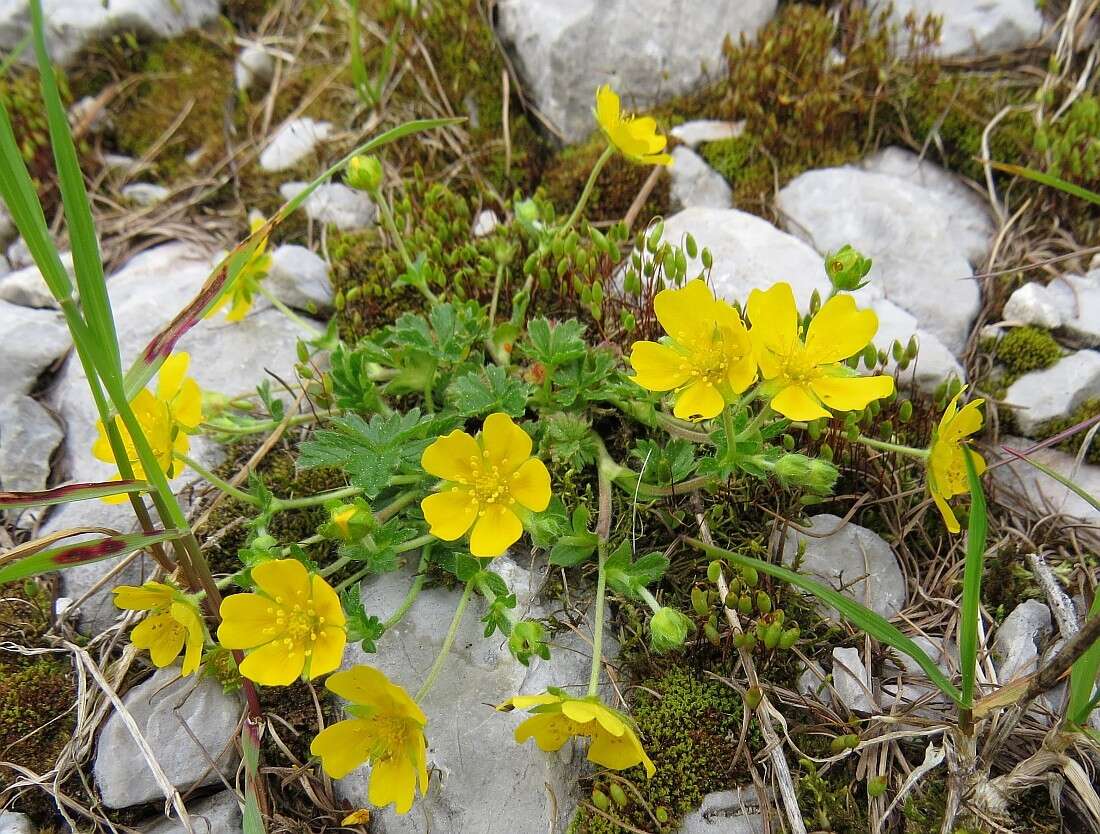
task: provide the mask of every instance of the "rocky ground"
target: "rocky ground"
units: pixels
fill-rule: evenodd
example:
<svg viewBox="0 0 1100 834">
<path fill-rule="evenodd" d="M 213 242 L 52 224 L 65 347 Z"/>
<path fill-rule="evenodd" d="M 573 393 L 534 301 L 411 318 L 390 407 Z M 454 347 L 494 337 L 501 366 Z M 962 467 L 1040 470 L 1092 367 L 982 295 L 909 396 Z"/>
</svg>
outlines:
<svg viewBox="0 0 1100 834">
<path fill-rule="evenodd" d="M 962 380 L 987 399 L 988 429 L 980 444 L 991 466 L 998 557 L 990 561 L 986 686 L 1030 675 L 1076 627 L 1095 584 L 1100 511 L 1012 456 L 1100 412 L 1100 244 L 1096 211 L 989 167 L 988 158 L 1053 169 L 1084 185 L 1100 185 L 1100 92 L 1092 72 L 1097 24 L 1072 3 L 896 1 L 890 11 L 756 0 L 697 3 L 436 0 L 428 4 L 362 3 L 368 57 L 376 60 L 390 32 L 399 31 L 398 59 L 377 106 L 367 107 L 353 90 L 342 9 L 301 0 L 129 0 L 107 3 L 45 0 L 50 53 L 67 74 L 70 115 L 91 189 L 123 356 L 133 356 L 193 296 L 226 249 L 246 231 L 249 211 L 270 212 L 362 139 L 408 118 L 459 114 L 466 122 L 386 150 L 387 190 L 426 236 L 447 228 L 448 270 L 476 278 L 477 241 L 508 240 L 518 200 L 536 191 L 566 212 L 593 162 L 591 102 L 596 86 L 610 82 L 633 109 L 654 113 L 674 141 L 668 172 L 612 166 L 592 205 L 598 220 L 630 217 L 638 230 L 660 215 L 667 242 L 691 236 L 714 257 L 709 283 L 720 297 L 743 303 L 750 291 L 788 280 L 802 308 L 829 289 L 822 257 L 848 243 L 873 260 L 870 283 L 855 296 L 878 314 L 884 363 L 915 403 L 942 401 L 946 380 Z M 23 664 L 38 647 L 65 668 L 70 702 L 50 716 L 69 761 L 47 762 L 17 717 L 36 691 L 0 682 L 0 797 L 0 832 L 123 830 L 163 834 L 187 829 L 162 816 L 164 794 L 133 738 L 132 717 L 168 782 L 184 793 L 196 831 L 241 832 L 236 731 L 242 704 L 212 679 L 180 680 L 134 656 L 109 588 L 151 576 L 152 563 L 140 558 L 67 569 L 52 583 L 4 590 L 46 611 L 36 634 L 7 605 L 0 651 Z M 433 788 L 408 817 L 377 813 L 373 831 L 469 834 L 659 829 L 609 825 L 587 800 L 594 776 L 577 752 L 546 756 L 510 742 L 520 716 L 499 717 L 483 706 L 554 682 L 586 680 L 589 648 L 579 633 L 593 621 L 583 578 L 567 588 L 540 552 L 511 554 L 502 569 L 529 616 L 560 621 L 552 659 L 521 667 L 470 618 L 426 710 L 440 722 L 430 748 Z M 320 187 L 273 240 L 269 289 L 305 320 L 294 322 L 262 298 L 239 325 L 208 319 L 181 342 L 202 389 L 240 398 L 265 382 L 291 406 L 301 392 L 298 341 L 333 318 L 348 340 L 395 318 L 412 295 L 387 295 L 377 207 L 361 192 L 335 181 Z M 5 210 L 0 214 L 0 489 L 17 492 L 110 477 L 112 467 L 92 457 L 96 415 L 62 317 Z M 935 721 L 947 707 L 910 667 L 819 610 L 805 616 L 817 638 L 790 667 L 769 669 L 802 754 L 791 754 L 805 816 L 820 829 L 863 831 L 883 808 L 847 790 L 872 766 L 821 768 L 820 727 Z M 812 509 L 780 550 L 783 558 L 910 628 L 949 675 L 957 669 L 953 619 L 932 601 L 957 598 L 961 548 L 934 535 L 914 544 L 908 512 L 890 504 L 851 517 L 852 499 L 873 493 L 870 463 L 847 480 L 848 499 Z M 701 643 L 677 663 L 644 656 L 628 606 L 615 604 L 608 629 L 620 693 L 670 699 L 666 714 L 651 703 L 638 722 L 688 721 L 730 744 L 708 669 L 737 676 L 730 654 Z M 681 769 L 650 801 L 675 808 L 685 833 L 777 830 L 771 777 L 743 764 L 703 775 L 690 739 L 669 730 L 666 759 Z M 335 783 L 304 779 L 300 730 L 317 715 L 299 692 L 281 762 L 268 783 L 288 789 L 268 831 L 338 831 L 340 812 L 366 805 L 361 771 Z M 398 682 L 413 685 L 432 662 L 454 605 L 454 588 L 433 583 L 371 661 Z M 25 51 L 8 66 L 0 87 L 48 208 L 58 207 Z M 0 548 L 71 527 L 125 529 L 130 508 L 93 501 L 7 515 Z M 1042 463 L 1100 495 L 1100 459 L 1075 436 L 1035 452 Z M 253 451 L 201 436 L 192 448 L 199 463 L 231 477 Z M 366 610 L 396 609 L 414 564 L 363 584 Z M 891 831 L 938 831 L 937 790 L 927 787 Z M 25 3 L 0 7 L 0 51 L 19 50 L 29 26 Z M 1030 554 L 1043 553 L 1069 596 L 1054 613 Z M 1015 822 L 1058 831 L 1057 815 L 1029 794 Z M 941 15 L 934 39 L 908 38 L 900 31 L 908 13 Z M 1066 695 L 1054 690 L 1029 718 L 1025 735 L 1038 738 Z M 189 473 L 174 483 L 197 515 L 206 507 L 202 480 Z M 896 743 L 889 751 L 911 772 L 923 751 Z M 297 435 L 290 432 L 269 456 L 294 462 Z M 753 532 L 764 549 L 774 520 L 760 510 Z M 208 527 L 212 550 L 232 523 Z M 108 671 L 96 678 L 79 659 Z"/>
</svg>

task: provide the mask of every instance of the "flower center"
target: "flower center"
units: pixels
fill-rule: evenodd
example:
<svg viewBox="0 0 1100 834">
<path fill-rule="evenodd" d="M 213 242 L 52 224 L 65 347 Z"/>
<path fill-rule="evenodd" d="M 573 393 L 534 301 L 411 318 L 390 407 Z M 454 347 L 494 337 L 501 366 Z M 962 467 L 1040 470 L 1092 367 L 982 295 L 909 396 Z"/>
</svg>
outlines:
<svg viewBox="0 0 1100 834">
<path fill-rule="evenodd" d="M 687 373 L 690 378 L 689 384 L 700 381 L 705 381 L 715 385 L 722 383 L 727 377 L 730 365 L 730 357 L 720 333 L 715 333 L 708 338 L 703 338 L 691 347 L 691 353 L 683 358 L 680 365 L 681 371 Z"/>
<path fill-rule="evenodd" d="M 792 345 L 787 354 L 778 358 L 781 370 L 781 374 L 787 378 L 791 384 L 798 385 L 808 384 L 821 376 L 821 372 L 817 365 L 811 361 L 803 345 L 797 343 Z"/>
<path fill-rule="evenodd" d="M 517 476 L 514 472 L 510 476 L 501 470 L 501 466 L 490 461 L 488 451 L 483 451 L 480 458 L 472 456 L 470 460 L 470 467 L 473 477 L 468 481 L 459 481 L 462 485 L 470 487 L 477 502 L 482 505 L 499 504 L 514 504 L 515 500 L 511 495 L 509 482 Z M 500 463 L 507 464 L 506 457 Z"/>
<path fill-rule="evenodd" d="M 288 651 L 298 647 L 303 647 L 307 656 L 312 655 L 312 646 L 325 622 L 325 618 L 317 614 L 313 601 L 302 591 L 298 591 L 291 601 L 279 596 L 274 599 L 276 604 L 268 607 L 267 612 L 272 618 L 272 624 L 264 629 L 265 633 L 281 635 L 275 639 L 281 639 Z"/>
<path fill-rule="evenodd" d="M 410 723 L 408 719 L 395 716 L 378 716 L 369 719 L 372 723 L 375 735 L 370 757 L 372 763 L 404 756 L 408 744 L 410 733 Z"/>
</svg>

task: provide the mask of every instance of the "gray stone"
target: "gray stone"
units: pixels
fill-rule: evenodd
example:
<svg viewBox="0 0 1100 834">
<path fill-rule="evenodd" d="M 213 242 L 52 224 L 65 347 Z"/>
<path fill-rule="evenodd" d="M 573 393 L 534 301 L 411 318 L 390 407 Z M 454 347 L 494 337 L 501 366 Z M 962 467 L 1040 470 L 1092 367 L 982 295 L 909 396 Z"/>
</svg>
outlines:
<svg viewBox="0 0 1100 834">
<path fill-rule="evenodd" d="M 28 247 L 21 237 L 14 240 L 8 247 L 6 251 L 6 256 L 12 269 L 21 269 L 34 263 L 33 258 Z"/>
<path fill-rule="evenodd" d="M 975 0 L 969 3 L 957 0 L 891 0 L 891 20 L 898 27 L 902 26 L 907 15 L 914 14 L 920 21 L 928 15 L 935 15 L 943 21 L 940 41 L 933 51 L 942 57 L 980 55 L 1010 50 L 1029 45 L 1041 36 L 1043 29 L 1043 18 L 1034 0 Z M 874 6 L 887 7 L 887 0 L 876 0 Z"/>
<path fill-rule="evenodd" d="M 28 817 L 21 813 L 9 811 L 0 811 L 0 834 L 35 834 L 36 830 Z"/>
<path fill-rule="evenodd" d="M 59 309 L 59 305 L 47 286 L 37 266 L 33 264 L 21 267 L 0 278 L 0 299 L 17 305 L 45 309 Z M 72 252 L 64 252 L 60 255 L 62 264 L 69 273 L 70 279 L 74 277 Z"/>
<path fill-rule="evenodd" d="M 122 196 L 134 204 L 141 207 L 148 207 L 165 201 L 171 194 L 170 190 L 164 186 L 155 183 L 139 182 L 125 186 L 121 190 Z"/>
<path fill-rule="evenodd" d="M 266 172 L 278 172 L 291 169 L 312 154 L 319 144 L 328 138 L 332 131 L 332 125 L 327 122 L 319 122 L 307 117 L 293 120 L 281 126 L 271 141 L 261 154 L 259 160 L 260 167 Z"/>
<path fill-rule="evenodd" d="M 686 122 L 671 129 L 669 134 L 692 149 L 704 143 L 724 140 L 739 137 L 744 131 L 744 122 L 734 122 L 714 120 L 697 120 Z"/>
<path fill-rule="evenodd" d="M 51 456 L 63 439 L 63 433 L 55 418 L 36 401 L 26 396 L 17 396 L 8 400 L 0 400 L 0 489 L 7 491 L 33 491 L 45 489 L 49 480 Z"/>
<path fill-rule="evenodd" d="M 674 210 L 694 207 L 723 209 L 732 208 L 733 200 L 732 190 L 724 178 L 713 169 L 697 154 L 686 147 L 680 146 L 672 150 L 673 164 L 669 168 L 670 184 L 670 201 Z"/>
<path fill-rule="evenodd" d="M 74 126 L 85 125 L 88 132 L 94 135 L 100 134 L 111 125 L 110 113 L 96 97 L 88 95 L 73 104 L 69 109 L 68 116 L 70 124 Z"/>
<path fill-rule="evenodd" d="M 602 0 L 502 0 L 497 5 L 497 29 L 539 111 L 568 142 L 578 142 L 597 127 L 591 112 L 596 88 L 607 83 L 623 97 L 624 108 L 643 108 L 687 92 L 726 69 L 721 49 L 726 36 L 736 43 L 742 33 L 750 37 L 775 13 L 776 0 L 718 0 L 706 4 L 682 0 Z"/>
<path fill-rule="evenodd" d="M 990 470 L 994 479 L 1001 488 L 1012 492 L 1011 496 L 1001 495 L 1002 500 L 1013 498 L 1043 514 L 1055 512 L 1078 518 L 1091 525 L 1100 525 L 1100 512 L 1069 489 L 1028 464 L 1005 454 L 997 457 L 1009 458 L 1009 462 Z M 1029 457 L 1075 482 L 1090 495 L 1100 495 L 1100 466 L 1083 463 L 1077 467 L 1076 457 L 1056 449 L 1044 448 L 1031 453 Z M 1032 442 L 1022 437 L 1001 437 L 1002 446 L 1025 452 L 1032 446 Z"/>
<path fill-rule="evenodd" d="M 148 680 L 128 691 L 122 703 L 134 720 L 169 781 L 181 791 L 219 781 L 219 774 L 230 776 L 236 764 L 234 737 L 241 710 L 238 698 L 226 694 L 215 680 L 198 676 L 180 678 L 178 667 L 159 670 Z M 104 804 L 111 808 L 122 808 L 164 798 L 138 746 L 117 711 L 109 717 L 99 736 L 94 766 L 95 779 Z"/>
<path fill-rule="evenodd" d="M 71 346 L 71 338 L 60 314 L 53 311 L 29 309 L 0 300 L 0 339 L 3 345 L 3 371 L 0 375 L 0 401 L 10 400 L 18 395 L 29 393 L 35 385 L 39 376 L 65 354 Z"/>
<path fill-rule="evenodd" d="M 14 222 L 6 206 L 0 201 L 0 246 L 5 246 L 16 236 L 17 232 Z"/>
<path fill-rule="evenodd" d="M 483 637 L 484 600 L 479 597 L 471 604 L 441 675 L 422 704 L 427 715 L 428 766 L 433 778 L 427 796 L 417 800 L 409 814 L 397 817 L 389 807 L 376 815 L 384 834 L 480 834 L 566 830 L 574 809 L 573 784 L 581 768 L 582 754 L 569 745 L 557 754 L 544 754 L 533 744 L 515 745 L 513 729 L 528 716 L 524 712 L 496 713 L 493 706 L 516 694 L 538 693 L 552 684 L 583 695 L 588 673 L 590 650 L 580 638 L 565 630 L 552 644 L 550 662 L 535 658 L 527 669 L 514 660 L 500 636 Z M 412 692 L 418 687 L 434 660 L 460 595 L 454 590 L 426 587 L 399 625 L 385 635 L 376 654 L 364 655 L 357 647 L 346 652 L 345 667 L 366 662 Z M 364 583 L 363 602 L 367 611 L 385 616 L 401 603 L 413 575 L 408 567 Z M 548 614 L 536 597 L 536 577 L 504 556 L 492 564 L 518 598 L 517 610 L 534 619 Z M 364 766 L 336 783 L 336 794 L 357 807 L 367 804 L 367 771 Z M 616 647 L 605 638 L 605 657 L 613 657 Z"/>
<path fill-rule="evenodd" d="M 817 578 L 863 605 L 869 607 L 884 617 L 891 618 L 905 607 L 907 596 L 905 579 L 891 547 L 874 532 L 851 522 L 843 523 L 841 518 L 831 514 L 819 514 L 809 518 L 807 524 L 816 536 L 807 536 L 792 528 L 788 530 L 783 546 L 782 560 L 787 564 L 793 563 L 800 546 L 805 547 L 798 567 L 800 572 Z M 819 605 L 823 616 L 838 619 L 838 612 L 826 605 Z"/>
<path fill-rule="evenodd" d="M 1038 283 L 1026 284 L 1015 291 L 1006 303 L 1003 315 L 1005 320 L 1012 323 L 1035 325 L 1056 331 L 1061 339 L 1073 347 L 1100 347 L 1100 270 L 1092 270 L 1085 276 L 1063 275 L 1045 286 Z"/>
<path fill-rule="evenodd" d="M 873 696 L 873 682 L 869 671 L 863 661 L 857 648 L 834 648 L 832 653 L 833 661 L 832 677 L 834 694 L 847 709 L 866 714 L 873 714 L 879 712 Z"/>
<path fill-rule="evenodd" d="M 957 192 L 915 182 L 912 178 L 847 166 L 805 172 L 782 189 L 776 199 L 787 229 L 811 243 L 822 254 L 850 244 L 874 261 L 870 274 L 871 286 L 916 318 L 919 326 L 936 336 L 953 354 L 961 354 L 980 305 L 980 292 L 970 264 L 989 241 L 981 241 L 975 230 L 981 227 L 981 220 L 965 221 L 975 210 L 971 202 L 960 198 Z"/>
<path fill-rule="evenodd" d="M 1044 423 L 1071 413 L 1085 401 L 1100 396 L 1100 351 L 1083 350 L 1063 357 L 1050 367 L 1025 374 L 1017 379 L 1008 389 L 1005 396 L 1005 403 L 1012 408 L 1017 428 L 1026 435 L 1033 436 Z"/>
<path fill-rule="evenodd" d="M 242 830 L 242 819 L 241 806 L 235 795 L 229 791 L 224 791 L 197 802 L 187 801 L 187 808 L 195 834 L 239 834 Z M 141 830 L 145 834 L 188 834 L 181 823 L 173 819 L 159 819 Z"/>
<path fill-rule="evenodd" d="M 219 13 L 219 0 L 111 0 L 110 4 L 95 0 L 43 0 L 43 7 L 48 52 L 54 61 L 67 65 L 87 43 L 124 31 L 137 31 L 157 37 L 174 37 L 189 29 L 196 28 L 216 19 Z M 30 18 L 27 0 L 5 0 L 0 5 L 0 49 L 11 51 L 30 31 Z M 33 49 L 28 48 L 22 53 L 21 60 L 27 63 L 34 62 Z"/>
<path fill-rule="evenodd" d="M 914 711 L 916 715 L 929 719 L 942 719 L 947 710 L 953 710 L 952 702 L 935 686 L 913 658 L 890 648 L 890 653 L 883 665 L 882 682 L 880 688 L 879 700 L 885 712 L 906 713 Z M 954 643 L 941 637 L 927 637 L 921 633 L 911 637 L 914 643 L 928 655 L 944 675 L 951 678 L 958 666 L 958 654 Z"/>
<path fill-rule="evenodd" d="M 920 328 L 915 317 L 884 297 L 870 303 L 878 317 L 879 327 L 873 343 L 886 351 L 895 339 L 905 347 L 912 336 L 917 336 L 918 356 L 905 371 L 898 371 L 896 361 L 890 356 L 887 367 L 889 372 L 898 374 L 899 386 L 911 383 L 924 392 L 932 392 L 949 376 L 965 380 L 964 369 L 952 353 L 935 335 Z"/>
<path fill-rule="evenodd" d="M 489 209 L 484 209 L 476 215 L 472 228 L 472 236 L 476 238 L 484 237 L 490 234 L 496 229 L 500 222 L 499 218 L 493 210 Z"/>
<path fill-rule="evenodd" d="M 1052 633 L 1051 613 L 1047 605 L 1036 600 L 1026 600 L 1011 611 L 997 630 L 993 642 L 993 658 L 999 681 L 1003 684 L 1031 674 L 1038 669 L 1040 652 Z"/>
<path fill-rule="evenodd" d="M 305 247 L 297 245 L 281 245 L 272 252 L 272 264 L 266 280 L 275 297 L 291 307 L 309 311 L 329 309 L 333 303 L 333 290 L 329 277 L 328 265 L 320 256 Z"/>
<path fill-rule="evenodd" d="M 339 183 L 328 183 L 320 186 L 306 199 L 302 207 L 307 216 L 315 222 L 334 225 L 342 231 L 353 231 L 373 226 L 375 221 L 376 207 L 366 194 Z M 284 200 L 291 200 L 307 187 L 303 182 L 291 182 L 280 186 L 280 193 Z"/>
<path fill-rule="evenodd" d="M 242 49 L 237 57 L 234 68 L 235 81 L 239 90 L 246 91 L 254 87 L 265 87 L 270 81 L 273 75 L 275 66 L 274 59 L 268 51 L 258 45 L 248 45 Z"/>
<path fill-rule="evenodd" d="M 765 829 L 759 795 L 753 787 L 743 787 L 730 790 L 714 792 L 704 796 L 700 808 L 683 817 L 680 829 L 681 834 L 763 834 Z"/>
</svg>

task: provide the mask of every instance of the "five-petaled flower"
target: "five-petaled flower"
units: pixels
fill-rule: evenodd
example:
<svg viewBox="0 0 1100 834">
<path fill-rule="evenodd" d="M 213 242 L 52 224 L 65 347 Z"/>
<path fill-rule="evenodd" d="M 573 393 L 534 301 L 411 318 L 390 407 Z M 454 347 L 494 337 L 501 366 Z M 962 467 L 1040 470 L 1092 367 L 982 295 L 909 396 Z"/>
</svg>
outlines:
<svg viewBox="0 0 1100 834">
<path fill-rule="evenodd" d="M 426 497 L 420 504 L 431 534 L 445 541 L 456 541 L 472 528 L 469 551 L 476 557 L 492 557 L 500 555 L 519 539 L 523 530 L 521 517 L 526 511 L 541 512 L 548 506 L 551 495 L 549 471 L 539 459 L 531 456 L 532 439 L 503 412 L 488 416 L 478 439 L 458 429 L 436 440 L 423 453 L 421 462 L 423 470 L 444 480 L 440 491 Z"/>
<path fill-rule="evenodd" d="M 861 376 L 841 362 L 865 349 L 878 329 L 877 315 L 871 310 L 859 310 L 849 295 L 839 295 L 829 299 L 812 319 L 803 337 L 793 292 L 789 284 L 781 281 L 765 291 L 753 290 L 748 299 L 747 312 L 762 379 L 761 392 L 770 398 L 771 407 L 790 420 L 807 421 L 831 416 L 826 407 L 840 411 L 861 410 L 873 401 L 890 395 L 894 389 L 894 378 L 885 375 Z"/>
<path fill-rule="evenodd" d="M 600 127 L 607 138 L 628 160 L 640 164 L 671 165 L 672 157 L 664 151 L 668 138 L 656 132 L 656 121 L 650 117 L 634 117 L 622 114 L 619 96 L 608 86 L 604 85 L 597 90 L 595 114 Z"/>
<path fill-rule="evenodd" d="M 409 812 L 415 797 L 417 781 L 422 795 L 428 790 L 428 777 L 426 763 L 425 714 L 404 689 L 393 683 L 381 672 L 368 666 L 356 665 L 349 670 L 335 673 L 326 680 L 326 688 L 352 703 L 346 710 L 352 717 L 325 728 L 314 738 L 310 749 L 312 754 L 320 757 L 323 769 L 332 778 L 340 779 L 362 764 L 371 765 L 368 798 L 373 805 L 380 807 L 393 803 L 398 814 Z"/>
<path fill-rule="evenodd" d="M 122 609 L 150 612 L 131 632 L 131 642 L 136 648 L 149 650 L 152 662 L 158 667 L 169 666 L 184 651 L 181 674 L 187 676 L 195 672 L 199 665 L 205 641 L 205 632 L 202 617 L 194 601 L 172 586 L 156 581 L 149 581 L 140 586 L 118 586 L 113 589 L 115 605 Z"/>
<path fill-rule="evenodd" d="M 933 435 L 927 463 L 926 480 L 929 491 L 950 532 L 957 533 L 962 529 L 947 500 L 954 496 L 970 492 L 963 448 L 963 444 L 968 437 L 981 429 L 983 422 L 981 407 L 984 400 L 976 399 L 969 402 L 959 409 L 958 401 L 964 391 L 960 391 L 949 403 Z M 980 454 L 970 451 L 976 472 L 979 476 L 986 470 L 986 463 Z"/>
<path fill-rule="evenodd" d="M 195 381 L 186 375 L 190 358 L 187 353 L 179 352 L 168 357 L 160 368 L 156 395 L 145 388 L 131 401 L 130 405 L 161 470 L 169 477 L 173 477 L 181 471 L 175 455 L 185 455 L 189 448 L 189 432 L 194 431 L 202 420 L 201 390 Z M 116 424 L 135 478 L 141 479 L 147 477 L 132 438 L 120 417 L 116 417 Z M 102 421 L 97 421 L 99 435 L 92 448 L 93 455 L 100 460 L 109 463 L 117 463 Z M 127 495 L 117 495 L 101 499 L 106 503 L 119 503 L 127 500 Z M 121 476 L 116 473 L 114 479 Z"/>
<path fill-rule="evenodd" d="M 634 343 L 629 360 L 635 372 L 634 382 L 647 389 L 657 391 L 675 391 L 674 415 L 683 419 L 710 419 L 720 414 L 726 403 L 749 387 L 756 377 L 757 367 L 749 334 L 737 311 L 722 299 L 716 299 L 703 281 L 696 278 L 680 289 L 667 289 L 657 293 L 653 303 L 656 317 L 668 335 L 667 343 L 640 341 Z"/>
<path fill-rule="evenodd" d="M 321 576 L 309 573 L 302 563 L 291 558 L 260 563 L 250 571 L 257 592 L 237 594 L 224 598 L 220 611 L 222 620 L 217 637 L 224 648 L 251 650 L 240 666 L 240 674 L 261 685 L 286 686 L 300 676 L 311 679 L 335 670 L 339 666 L 346 641 L 345 616 L 336 592 Z"/>
<path fill-rule="evenodd" d="M 590 739 L 587 758 L 594 763 L 610 769 L 623 770 L 638 764 L 643 765 L 649 778 L 655 774 L 656 768 L 644 750 L 635 731 L 625 716 L 605 705 L 594 696 L 580 698 L 572 697 L 553 687 L 545 693 L 537 695 L 515 696 L 499 706 L 499 711 L 514 708 L 526 710 L 534 714 L 516 727 L 514 735 L 517 742 L 521 744 L 532 737 L 543 752 L 557 751 L 572 737 L 586 737 Z"/>
<path fill-rule="evenodd" d="M 272 257 L 267 251 L 268 238 L 264 236 L 260 240 L 235 275 L 231 277 L 231 285 L 206 315 L 210 318 L 227 305 L 230 305 L 225 319 L 230 322 L 237 322 L 245 318 L 251 308 L 254 296 L 259 290 L 260 284 L 267 276 L 272 264 Z M 250 220 L 250 231 L 254 233 L 264 226 L 266 219 L 258 215 Z"/>
</svg>

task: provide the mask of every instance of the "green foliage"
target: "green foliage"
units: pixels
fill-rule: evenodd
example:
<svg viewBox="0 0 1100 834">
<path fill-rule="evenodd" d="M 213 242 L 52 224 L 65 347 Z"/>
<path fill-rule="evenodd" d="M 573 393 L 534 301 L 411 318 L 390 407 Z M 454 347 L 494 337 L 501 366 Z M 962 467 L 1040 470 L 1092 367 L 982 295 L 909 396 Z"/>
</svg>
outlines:
<svg viewBox="0 0 1100 834">
<path fill-rule="evenodd" d="M 606 564 L 606 573 L 608 586 L 617 593 L 623 596 L 641 598 L 642 589 L 660 580 L 669 566 L 668 558 L 660 553 L 650 553 L 635 560 L 631 559 L 631 544 L 628 539 L 608 557 Z"/>
<path fill-rule="evenodd" d="M 1032 326 L 1025 326 L 1011 329 L 997 344 L 995 350 L 996 358 L 1013 374 L 1017 375 L 1052 366 L 1062 355 L 1062 350 L 1047 330 Z"/>
<path fill-rule="evenodd" d="M 1041 438 L 1050 437 L 1093 417 L 1100 414 L 1100 398 L 1094 398 L 1085 401 L 1066 417 L 1053 420 L 1041 427 L 1037 434 Z M 1084 438 L 1085 433 L 1080 433 L 1064 439 L 1057 447 L 1067 453 L 1076 455 Z M 1100 464 L 1100 440 L 1094 438 L 1085 456 L 1086 461 L 1093 464 Z"/>
<path fill-rule="evenodd" d="M 456 378 L 447 389 L 447 402 L 463 417 L 483 417 L 494 412 L 504 412 L 516 419 L 523 414 L 530 391 L 530 386 L 507 374 L 506 370 L 497 366 L 490 365 L 478 370 L 472 370 Z"/>
<path fill-rule="evenodd" d="M 1050 160 L 1045 172 L 1087 186 L 1100 184 L 1100 99 L 1094 93 L 1086 91 L 1082 93 L 1060 118 L 1037 129 L 1034 138 L 1035 149 L 1046 156 Z"/>
<path fill-rule="evenodd" d="M 31 69 L 11 68 L 0 77 L 0 101 L 8 112 L 22 157 L 36 183 L 40 186 L 52 179 L 52 165 L 46 116 L 42 108 L 38 74 Z M 71 103 L 72 98 L 64 82 L 64 77 L 59 77 L 63 101 L 67 105 Z"/>
</svg>

